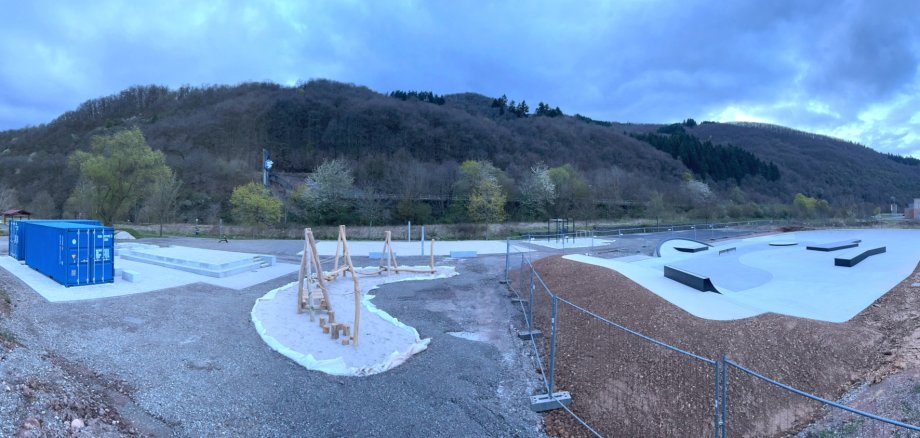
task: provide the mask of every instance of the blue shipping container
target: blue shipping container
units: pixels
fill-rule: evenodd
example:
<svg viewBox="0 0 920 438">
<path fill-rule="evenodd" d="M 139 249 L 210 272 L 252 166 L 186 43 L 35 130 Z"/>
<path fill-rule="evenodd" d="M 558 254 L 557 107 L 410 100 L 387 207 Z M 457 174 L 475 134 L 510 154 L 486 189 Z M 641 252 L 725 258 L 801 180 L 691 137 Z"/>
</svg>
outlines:
<svg viewBox="0 0 920 438">
<path fill-rule="evenodd" d="M 28 249 L 26 253 L 26 264 L 66 286 L 75 286 L 92 284 L 109 283 L 114 282 L 114 232 L 112 228 L 95 225 L 64 222 L 32 222 L 24 231 Z"/>
<path fill-rule="evenodd" d="M 8 254 L 15 259 L 21 261 L 25 260 L 25 256 L 27 248 L 25 241 L 25 233 L 23 230 L 31 224 L 47 222 L 67 222 L 81 224 L 98 225 L 102 225 L 100 221 L 96 220 L 63 219 L 61 220 L 14 220 L 9 222 L 9 239 Z"/>
</svg>

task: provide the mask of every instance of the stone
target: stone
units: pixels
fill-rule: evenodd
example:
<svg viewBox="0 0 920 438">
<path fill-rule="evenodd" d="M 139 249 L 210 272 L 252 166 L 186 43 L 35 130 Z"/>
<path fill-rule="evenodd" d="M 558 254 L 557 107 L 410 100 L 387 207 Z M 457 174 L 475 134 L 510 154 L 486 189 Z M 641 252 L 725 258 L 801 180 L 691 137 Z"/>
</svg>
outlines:
<svg viewBox="0 0 920 438">
<path fill-rule="evenodd" d="M 71 421 L 70 427 L 74 429 L 78 430 L 86 426 L 83 420 L 79 418 L 76 418 Z"/>
</svg>

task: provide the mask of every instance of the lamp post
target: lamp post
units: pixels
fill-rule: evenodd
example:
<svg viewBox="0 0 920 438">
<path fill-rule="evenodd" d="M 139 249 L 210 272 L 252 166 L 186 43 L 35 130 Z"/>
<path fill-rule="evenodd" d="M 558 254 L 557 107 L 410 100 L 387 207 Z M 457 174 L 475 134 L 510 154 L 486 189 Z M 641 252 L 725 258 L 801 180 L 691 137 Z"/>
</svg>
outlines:
<svg viewBox="0 0 920 438">
<path fill-rule="evenodd" d="M 262 178 L 263 186 L 267 188 L 269 186 L 268 179 L 269 171 L 273 165 L 273 161 L 269 159 L 269 155 L 267 149 L 263 148 L 262 153 Z"/>
</svg>

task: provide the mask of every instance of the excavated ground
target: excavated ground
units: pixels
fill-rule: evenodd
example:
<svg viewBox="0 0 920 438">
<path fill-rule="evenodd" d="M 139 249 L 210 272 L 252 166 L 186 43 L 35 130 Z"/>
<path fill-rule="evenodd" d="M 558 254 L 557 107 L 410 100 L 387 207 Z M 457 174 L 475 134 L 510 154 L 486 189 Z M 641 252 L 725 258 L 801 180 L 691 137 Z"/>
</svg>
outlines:
<svg viewBox="0 0 920 438">
<path fill-rule="evenodd" d="M 716 359 L 724 355 L 748 368 L 799 389 L 836 401 L 850 391 L 853 398 L 897 397 L 897 391 L 913 395 L 920 391 L 915 372 L 920 367 L 915 336 L 920 323 L 920 288 L 910 285 L 920 280 L 919 270 L 850 321 L 838 324 L 773 314 L 732 321 L 713 321 L 694 317 L 612 270 L 549 256 L 534 263 L 547 286 L 562 298 L 621 325 L 706 358 Z M 556 388 L 572 392 L 571 409 L 604 436 L 703 436 L 713 433 L 714 368 L 708 364 L 673 352 L 603 323 L 560 301 L 558 305 Z M 801 431 L 825 412 L 820 404 L 782 390 L 729 368 L 727 398 L 728 436 L 781 436 Z M 805 436 L 852 429 L 864 436 L 889 436 L 896 431 L 871 420 L 829 417 L 803 431 Z M 544 417 L 548 434 L 564 436 L 590 436 L 566 411 L 556 410 Z M 910 395 L 888 403 L 893 407 L 877 413 L 914 424 L 920 422 L 920 400 Z M 549 334 L 551 301 L 538 284 L 535 300 L 534 324 Z M 548 339 L 542 339 L 541 350 L 548 353 Z M 879 402 L 870 406 L 883 408 Z"/>
</svg>

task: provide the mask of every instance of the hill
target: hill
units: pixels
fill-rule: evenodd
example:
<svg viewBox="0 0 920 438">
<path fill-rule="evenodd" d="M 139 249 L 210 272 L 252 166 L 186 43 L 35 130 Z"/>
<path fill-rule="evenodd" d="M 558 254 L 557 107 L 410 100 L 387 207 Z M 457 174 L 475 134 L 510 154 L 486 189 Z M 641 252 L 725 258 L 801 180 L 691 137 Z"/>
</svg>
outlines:
<svg viewBox="0 0 920 438">
<path fill-rule="evenodd" d="M 183 184 L 180 218 L 184 220 L 228 218 L 228 198 L 233 187 L 259 178 L 262 147 L 268 149 L 275 163 L 274 191 L 281 196 L 325 160 L 342 158 L 353 168 L 357 197 L 369 193 L 386 194 L 385 219 L 401 220 L 397 201 L 423 199 L 431 208 L 428 219 L 463 220 L 457 216 L 450 217 L 451 205 L 463 197 L 457 191 L 460 164 L 466 160 L 489 161 L 506 175 L 501 179 L 510 216 L 525 219 L 520 188 L 536 164 L 544 163 L 551 168 L 569 164 L 588 192 L 586 201 L 577 209 L 570 203 L 544 214 L 602 216 L 623 214 L 623 206 L 640 207 L 659 195 L 667 206 L 705 211 L 726 203 L 789 204 L 797 192 L 828 200 L 833 208 L 871 210 L 895 197 L 902 204 L 920 191 L 920 175 L 909 161 L 898 161 L 860 145 L 774 126 L 707 123 L 685 128 L 687 134 L 718 146 L 731 145 L 778 169 L 776 180 L 755 175 L 719 180 L 690 170 L 684 161 L 637 138 L 636 134 L 655 133 L 667 125 L 639 125 L 599 122 L 580 116 L 568 116 L 541 103 L 534 114 L 522 103 L 470 93 L 443 96 L 412 92 L 378 93 L 364 87 L 317 79 L 291 88 L 269 83 L 171 89 L 157 86 L 132 87 L 118 94 L 88 101 L 45 125 L 0 132 L 0 185 L 3 192 L 48 217 L 64 213 L 79 176 L 67 158 L 75 151 L 87 148 L 91 137 L 137 125 L 153 148 L 162 150 Z M 141 204 L 131 214 L 143 221 Z"/>
</svg>

